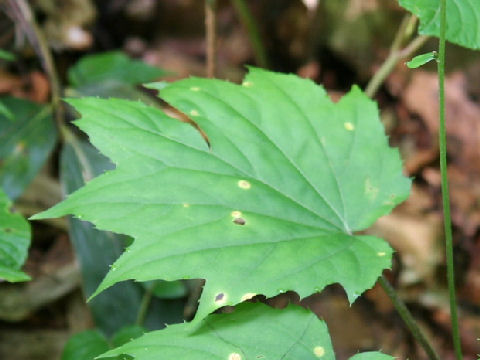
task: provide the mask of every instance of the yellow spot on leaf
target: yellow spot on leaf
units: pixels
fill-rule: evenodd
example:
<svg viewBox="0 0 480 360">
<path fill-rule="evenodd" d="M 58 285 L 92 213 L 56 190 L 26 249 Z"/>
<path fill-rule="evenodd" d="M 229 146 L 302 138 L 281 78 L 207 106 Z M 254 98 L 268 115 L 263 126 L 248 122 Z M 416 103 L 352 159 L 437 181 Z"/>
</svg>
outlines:
<svg viewBox="0 0 480 360">
<path fill-rule="evenodd" d="M 354 124 L 350 122 L 345 122 L 344 125 L 345 129 L 349 131 L 353 131 L 355 128 Z"/>
<path fill-rule="evenodd" d="M 377 255 L 380 257 L 382 257 L 386 255 L 386 252 L 377 252 Z"/>
<path fill-rule="evenodd" d="M 198 116 L 200 115 L 198 111 L 196 110 L 191 110 L 190 113 L 191 116 Z"/>
<path fill-rule="evenodd" d="M 370 178 L 367 177 L 365 181 L 364 188 L 364 190 L 365 194 L 370 201 L 374 201 L 376 198 L 379 192 L 379 191 L 378 187 L 374 186 L 371 181 Z"/>
<path fill-rule="evenodd" d="M 190 90 L 196 92 L 200 91 L 200 88 L 198 87 L 191 87 Z"/>
<path fill-rule="evenodd" d="M 258 294 L 252 293 L 248 293 L 244 294 L 241 298 L 241 300 L 242 302 L 250 299 L 257 295 Z"/>
<path fill-rule="evenodd" d="M 324 356 L 325 355 L 325 351 L 324 347 L 320 346 L 316 346 L 313 350 L 314 355 L 319 358 Z"/>
<path fill-rule="evenodd" d="M 228 360 L 242 360 L 242 358 L 240 354 L 236 353 L 231 353 L 230 355 L 229 353 Z"/>
<path fill-rule="evenodd" d="M 234 218 L 238 218 L 242 216 L 242 212 L 240 211 L 233 211 L 232 210 L 231 215 Z"/>
<path fill-rule="evenodd" d="M 183 206 L 185 208 L 189 208 L 190 206 L 190 204 L 186 203 L 184 203 Z"/>
<path fill-rule="evenodd" d="M 239 180 L 238 182 L 238 186 L 243 189 L 246 190 L 250 189 L 251 187 L 251 186 L 250 182 L 249 182 L 245 180 Z"/>
<path fill-rule="evenodd" d="M 253 86 L 253 83 L 248 81 L 245 81 L 241 84 L 246 87 L 250 87 Z"/>
</svg>

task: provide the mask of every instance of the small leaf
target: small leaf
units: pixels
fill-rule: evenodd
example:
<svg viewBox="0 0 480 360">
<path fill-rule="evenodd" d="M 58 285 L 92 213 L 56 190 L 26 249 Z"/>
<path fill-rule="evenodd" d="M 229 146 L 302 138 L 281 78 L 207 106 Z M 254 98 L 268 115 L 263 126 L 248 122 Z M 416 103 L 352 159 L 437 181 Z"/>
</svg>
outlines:
<svg viewBox="0 0 480 360">
<path fill-rule="evenodd" d="M 113 51 L 100 54 L 85 56 L 69 69 L 68 76 L 70 83 L 75 87 L 84 86 L 90 84 L 99 84 L 112 80 L 119 83 L 134 85 L 154 80 L 166 74 L 164 70 L 155 67 L 138 60 L 131 59 L 123 53 L 119 51 Z"/>
<path fill-rule="evenodd" d="M 437 60 L 438 56 L 436 51 L 433 51 L 428 53 L 419 55 L 414 57 L 413 59 L 406 63 L 406 65 L 410 68 L 417 68 L 433 60 Z"/>
<path fill-rule="evenodd" d="M 478 0 L 449 0 L 447 3 L 447 22 L 446 37 L 448 41 L 472 49 L 480 49 L 480 8 Z M 417 16 L 420 20 L 420 24 L 419 33 L 427 35 L 431 35 L 439 37 L 440 29 L 440 0 L 399 0 L 402 6 Z"/>
<path fill-rule="evenodd" d="M 3 98 L 2 102 L 13 116 L 13 119 L 9 119 L 4 112 L 0 114 L 0 185 L 11 199 L 16 199 L 31 182 L 43 165 L 56 144 L 57 134 L 52 118 L 50 108 L 26 100 L 14 98 Z"/>
<path fill-rule="evenodd" d="M 97 330 L 87 330 L 73 335 L 68 341 L 62 354 L 61 360 L 94 360 L 99 355 L 100 355 L 109 349 L 108 343 L 104 336 Z"/>
<path fill-rule="evenodd" d="M 270 308 L 263 304 L 244 303 L 238 306 L 234 312 L 229 314 L 214 314 L 207 317 L 201 327 L 192 331 L 192 324 L 178 324 L 170 326 L 163 330 L 151 332 L 120 347 L 103 354 L 100 358 L 122 355 L 132 356 L 136 360 L 146 360 L 150 359 L 161 360 L 173 359 L 192 360 L 209 360 L 213 359 L 234 360 L 272 360 L 283 359 L 287 360 L 306 359 L 335 360 L 334 353 L 326 324 L 309 311 L 295 305 L 290 305 L 282 310 Z M 355 355 L 349 360 L 393 360 L 392 357 L 376 352 L 368 352 Z"/>
<path fill-rule="evenodd" d="M 162 98 L 194 119 L 209 137 L 210 149 L 196 128 L 168 117 L 158 109 L 135 102 L 89 98 L 68 101 L 83 115 L 76 124 L 90 135 L 91 141 L 117 164 L 117 168 L 91 181 L 60 204 L 34 218 L 53 217 L 71 213 L 94 223 L 98 227 L 131 236 L 136 240 L 116 262 L 96 293 L 120 281 L 134 278 L 139 281 L 206 278 L 196 319 L 200 319 L 219 307 L 237 304 L 252 294 L 263 294 L 268 297 L 290 290 L 296 291 L 302 298 L 323 289 L 328 284 L 339 282 L 344 288 L 351 302 L 375 283 L 382 270 L 390 267 L 392 250 L 385 241 L 375 237 L 352 234 L 368 227 L 379 217 L 387 213 L 408 196 L 411 181 L 402 175 L 402 165 L 398 151 L 390 148 L 374 103 L 356 87 L 337 103 L 333 103 L 322 88 L 310 81 L 293 76 L 252 69 L 242 86 L 214 79 L 186 79 L 170 85 L 161 92 Z"/>
<path fill-rule="evenodd" d="M 146 331 L 143 327 L 136 325 L 130 325 L 122 328 L 118 331 L 115 334 L 112 339 L 112 343 L 114 347 L 118 347 L 127 343 L 143 335 Z"/>
<path fill-rule="evenodd" d="M 28 250 L 30 243 L 30 228 L 28 223 L 21 215 L 11 213 L 10 210 L 11 203 L 5 193 L 0 188 L 0 279 L 12 282 L 26 281 L 31 279 L 29 276 L 20 270 L 27 256 Z"/>
</svg>

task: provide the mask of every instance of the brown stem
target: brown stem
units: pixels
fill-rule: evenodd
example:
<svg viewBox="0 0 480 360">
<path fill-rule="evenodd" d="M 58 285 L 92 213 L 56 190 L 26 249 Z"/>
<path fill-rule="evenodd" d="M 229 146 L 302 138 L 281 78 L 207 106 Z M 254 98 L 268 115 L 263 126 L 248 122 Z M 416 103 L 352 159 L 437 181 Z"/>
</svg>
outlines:
<svg viewBox="0 0 480 360">
<path fill-rule="evenodd" d="M 205 15 L 206 37 L 206 51 L 207 73 L 207 77 L 211 78 L 215 78 L 216 68 L 216 0 L 205 0 Z"/>
<path fill-rule="evenodd" d="M 51 88 L 51 99 L 52 105 L 55 115 L 55 119 L 61 138 L 62 136 L 60 129 L 63 127 L 64 115 L 64 111 L 61 102 L 62 91 L 56 70 L 55 64 L 52 55 L 45 39 L 36 21 L 32 11 L 27 1 L 23 0 L 6 0 L 2 5 L 6 8 L 6 12 L 11 16 L 15 23 L 20 24 L 41 62 L 43 68 L 49 79 Z"/>
</svg>

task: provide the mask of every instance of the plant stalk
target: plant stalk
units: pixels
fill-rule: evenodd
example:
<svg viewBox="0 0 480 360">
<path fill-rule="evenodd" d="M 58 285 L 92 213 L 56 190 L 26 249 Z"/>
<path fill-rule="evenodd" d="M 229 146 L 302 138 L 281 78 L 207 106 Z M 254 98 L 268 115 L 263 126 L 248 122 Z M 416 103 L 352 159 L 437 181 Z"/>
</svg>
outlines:
<svg viewBox="0 0 480 360">
<path fill-rule="evenodd" d="M 407 15 L 403 20 L 395 36 L 388 56 L 381 66 L 376 72 L 367 85 L 365 92 L 369 97 L 374 97 L 380 87 L 399 62 L 409 57 L 419 49 L 430 38 L 427 36 L 418 36 L 412 40 L 409 44 L 402 49 L 404 42 L 410 38 L 413 30 L 416 26 L 418 20 L 416 16 L 412 15 Z"/>
<path fill-rule="evenodd" d="M 21 25 L 25 33 L 41 62 L 43 68 L 49 79 L 51 90 L 51 101 L 55 117 L 54 116 L 60 138 L 62 139 L 62 133 L 61 129 L 64 121 L 64 110 L 61 103 L 62 91 L 60 84 L 53 57 L 50 51 L 45 38 L 36 21 L 32 11 L 27 1 L 23 0 L 8 0 L 4 3 L 9 12 L 9 14 L 17 23 Z"/>
<path fill-rule="evenodd" d="M 450 301 L 450 308 L 452 335 L 455 353 L 457 360 L 462 360 L 461 340 L 460 336 L 457 311 L 457 305 L 455 289 L 454 267 L 453 246 L 450 207 L 448 178 L 447 173 L 447 150 L 445 110 L 445 79 L 446 37 L 446 0 L 441 0 L 440 5 L 440 35 L 439 46 L 438 69 L 439 93 L 439 118 L 440 122 L 439 131 L 439 140 L 440 166 L 442 182 L 442 196 L 444 215 L 444 225 L 446 248 L 447 274 L 447 278 Z"/>
<path fill-rule="evenodd" d="M 257 63 L 260 67 L 267 68 L 269 67 L 269 63 L 265 48 L 259 31 L 255 20 L 248 6 L 244 0 L 232 0 L 233 7 L 234 7 L 240 19 L 246 30 L 254 53 L 255 59 Z"/>
<path fill-rule="evenodd" d="M 155 286 L 155 282 L 154 282 L 148 286 L 142 298 L 140 306 L 138 312 L 136 321 L 135 325 L 143 326 L 144 323 L 146 318 L 153 294 L 153 287 Z"/>
<path fill-rule="evenodd" d="M 411 313 L 408 309 L 403 301 L 399 297 L 395 290 L 386 278 L 382 275 L 379 279 L 380 284 L 393 303 L 395 308 L 398 313 L 413 336 L 418 342 L 422 347 L 428 356 L 430 360 L 440 360 L 438 355 L 433 348 L 429 341 L 424 334 L 417 324 Z"/>
<path fill-rule="evenodd" d="M 215 78 L 217 64 L 216 57 L 216 0 L 205 0 L 205 16 L 206 38 L 206 67 L 207 77 L 211 78 Z"/>
</svg>

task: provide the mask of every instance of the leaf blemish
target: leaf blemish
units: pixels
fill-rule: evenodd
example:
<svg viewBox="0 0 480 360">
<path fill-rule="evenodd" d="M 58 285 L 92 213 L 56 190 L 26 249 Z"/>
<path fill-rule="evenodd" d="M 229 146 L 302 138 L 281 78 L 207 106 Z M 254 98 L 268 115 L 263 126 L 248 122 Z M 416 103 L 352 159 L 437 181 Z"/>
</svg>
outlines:
<svg viewBox="0 0 480 360">
<path fill-rule="evenodd" d="M 372 183 L 369 177 L 367 177 L 365 181 L 364 190 L 366 196 L 372 201 L 374 201 L 376 198 L 379 192 L 379 189 L 375 186 Z"/>
<path fill-rule="evenodd" d="M 248 293 L 244 294 L 241 298 L 242 303 L 244 301 L 246 301 L 251 299 L 258 294 L 255 293 Z"/>
<path fill-rule="evenodd" d="M 185 208 L 189 208 L 190 206 L 190 204 L 186 203 L 184 203 L 183 206 Z"/>
<path fill-rule="evenodd" d="M 253 83 L 248 81 L 245 81 L 241 84 L 246 87 L 250 87 L 253 86 Z"/>
<path fill-rule="evenodd" d="M 240 217 L 241 218 L 236 218 L 232 221 L 236 224 L 239 225 L 245 225 L 246 223 L 245 219 L 244 219 Z"/>
<path fill-rule="evenodd" d="M 225 293 L 219 293 L 215 296 L 215 300 L 214 301 L 217 305 L 225 303 L 227 299 L 227 297 Z"/>
<path fill-rule="evenodd" d="M 242 189 L 247 190 L 251 188 L 251 186 L 250 182 L 249 182 L 245 180 L 239 180 L 238 183 L 238 187 L 240 187 Z"/>
<path fill-rule="evenodd" d="M 319 358 L 324 356 L 325 354 L 325 349 L 321 346 L 316 346 L 313 350 L 314 355 Z"/>
<path fill-rule="evenodd" d="M 190 115 L 193 116 L 199 116 L 199 112 L 196 110 L 194 109 L 190 111 Z"/>
<path fill-rule="evenodd" d="M 382 257 L 386 255 L 386 252 L 377 252 L 377 256 Z"/>
<path fill-rule="evenodd" d="M 240 354 L 236 353 L 231 353 L 230 355 L 229 353 L 228 360 L 241 360 L 242 358 Z"/>
<path fill-rule="evenodd" d="M 200 88 L 198 87 L 191 87 L 190 90 L 196 92 L 200 91 Z"/>
<path fill-rule="evenodd" d="M 345 122 L 344 125 L 345 129 L 349 131 L 353 131 L 355 128 L 354 124 L 350 122 Z"/>
</svg>

